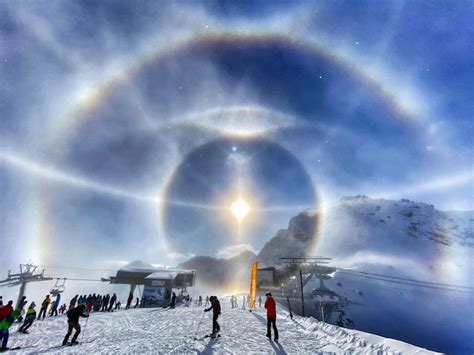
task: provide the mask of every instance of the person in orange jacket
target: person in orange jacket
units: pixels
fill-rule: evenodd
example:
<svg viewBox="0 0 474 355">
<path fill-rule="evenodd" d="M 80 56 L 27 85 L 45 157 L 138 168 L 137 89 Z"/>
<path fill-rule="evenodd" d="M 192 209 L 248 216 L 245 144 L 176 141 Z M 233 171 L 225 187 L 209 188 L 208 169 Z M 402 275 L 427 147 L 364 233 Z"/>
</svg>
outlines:
<svg viewBox="0 0 474 355">
<path fill-rule="evenodd" d="M 46 312 L 49 305 L 50 305 L 51 301 L 49 293 L 43 301 L 41 305 L 40 314 L 39 312 L 38 320 L 40 319 L 43 314 L 43 318 L 42 319 L 44 320 L 46 316 Z"/>
<path fill-rule="evenodd" d="M 267 311 L 267 332 L 266 336 L 271 339 L 271 326 L 273 326 L 274 336 L 274 342 L 278 342 L 279 335 L 278 337 L 278 331 L 276 325 L 276 305 L 275 301 L 272 296 L 271 293 L 267 293 L 266 296 L 267 298 L 264 307 Z"/>
</svg>

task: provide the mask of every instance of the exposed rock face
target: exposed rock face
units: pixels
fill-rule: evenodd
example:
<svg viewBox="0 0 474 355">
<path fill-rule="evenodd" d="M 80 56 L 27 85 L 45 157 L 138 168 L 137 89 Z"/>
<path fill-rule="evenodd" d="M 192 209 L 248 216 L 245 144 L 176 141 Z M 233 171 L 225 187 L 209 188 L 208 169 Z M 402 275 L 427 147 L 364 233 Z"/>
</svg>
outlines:
<svg viewBox="0 0 474 355">
<path fill-rule="evenodd" d="M 196 256 L 177 266 L 180 268 L 197 270 L 197 284 L 209 287 L 220 289 L 224 287 L 235 287 L 240 288 L 248 284 L 251 265 L 255 262 L 256 256 L 253 252 L 246 250 L 236 256 L 226 259 L 220 258 L 220 259 L 204 256 Z"/>
<path fill-rule="evenodd" d="M 309 211 L 300 214 L 290 220 L 288 228 L 279 230 L 273 238 L 268 241 L 260 252 L 257 257 L 261 267 L 267 267 L 272 266 L 281 267 L 284 263 L 278 258 L 285 257 L 297 257 L 308 256 L 311 252 L 311 248 L 315 241 L 315 237 L 317 225 L 317 213 Z"/>
</svg>

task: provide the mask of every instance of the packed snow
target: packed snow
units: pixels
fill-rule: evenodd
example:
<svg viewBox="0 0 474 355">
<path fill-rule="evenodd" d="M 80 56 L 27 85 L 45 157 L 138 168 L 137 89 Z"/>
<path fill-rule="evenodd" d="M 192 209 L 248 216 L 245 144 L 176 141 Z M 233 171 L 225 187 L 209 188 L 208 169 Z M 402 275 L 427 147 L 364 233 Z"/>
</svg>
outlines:
<svg viewBox="0 0 474 355">
<path fill-rule="evenodd" d="M 36 321 L 30 329 L 30 334 L 17 333 L 14 326 L 11 330 L 10 347 L 22 347 L 15 353 L 67 353 L 74 352 L 87 353 L 91 352 L 176 353 L 274 353 L 278 354 L 291 353 L 339 353 L 350 352 L 379 354 L 383 353 L 434 354 L 433 352 L 402 342 L 358 331 L 346 329 L 318 321 L 313 318 L 304 318 L 297 316 L 292 320 L 286 310 L 278 306 L 277 324 L 280 335 L 280 342 L 276 343 L 266 338 L 266 319 L 263 307 L 251 312 L 237 308 L 231 309 L 229 298 L 221 299 L 222 313 L 219 319 L 222 336 L 216 339 L 204 338 L 211 330 L 212 317 L 211 312 L 203 313 L 203 307 L 193 306 L 182 306 L 175 309 L 149 308 L 92 313 L 89 318 L 81 318 L 82 332 L 79 338 L 80 344 L 73 347 L 64 347 L 60 346 L 67 329 L 66 316 L 48 317 L 43 321 Z"/>
</svg>

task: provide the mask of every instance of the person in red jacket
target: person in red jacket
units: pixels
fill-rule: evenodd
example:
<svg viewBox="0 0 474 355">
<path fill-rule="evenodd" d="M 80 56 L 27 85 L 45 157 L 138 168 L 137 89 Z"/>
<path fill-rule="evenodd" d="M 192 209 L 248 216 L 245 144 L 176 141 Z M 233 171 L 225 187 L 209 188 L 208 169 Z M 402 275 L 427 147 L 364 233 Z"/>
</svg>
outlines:
<svg viewBox="0 0 474 355">
<path fill-rule="evenodd" d="M 274 341 L 278 343 L 278 331 L 276 325 L 276 305 L 275 301 L 272 296 L 271 293 L 267 293 L 266 296 L 267 298 L 264 307 L 267 311 L 267 332 L 266 336 L 271 339 L 271 326 L 273 326 L 274 336 Z"/>
<path fill-rule="evenodd" d="M 11 299 L 6 306 L 0 307 L 0 320 L 7 317 L 8 316 L 13 312 L 13 306 L 12 308 L 13 302 Z"/>
</svg>

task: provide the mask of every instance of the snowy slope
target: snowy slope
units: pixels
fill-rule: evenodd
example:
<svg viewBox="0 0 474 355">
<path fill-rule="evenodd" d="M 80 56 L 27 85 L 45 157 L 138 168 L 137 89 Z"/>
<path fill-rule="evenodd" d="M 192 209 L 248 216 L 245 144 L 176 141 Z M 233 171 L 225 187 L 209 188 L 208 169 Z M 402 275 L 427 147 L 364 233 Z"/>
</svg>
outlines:
<svg viewBox="0 0 474 355">
<path fill-rule="evenodd" d="M 280 334 L 280 343 L 269 342 L 265 336 L 266 330 L 266 318 L 261 308 L 252 313 L 238 309 L 231 309 L 229 300 L 225 299 L 222 305 L 222 314 L 219 319 L 222 337 L 215 340 L 201 337 L 210 332 L 211 324 L 211 313 L 204 314 L 201 307 L 179 307 L 174 310 L 152 309 L 141 309 L 108 313 L 93 313 L 86 324 L 82 318 L 83 334 L 79 339 L 82 344 L 72 348 L 59 346 L 66 330 L 66 317 L 48 318 L 44 321 L 35 322 L 28 336 L 13 331 L 10 341 L 10 346 L 20 346 L 25 347 L 15 353 L 70 353 L 71 351 L 85 353 L 95 352 L 172 353 L 193 353 L 197 352 L 208 353 L 285 353 L 312 354 L 332 352 L 337 353 L 351 352 L 374 354 L 386 353 L 427 354 L 433 353 L 402 342 L 365 333 L 341 328 L 312 319 L 296 317 L 292 321 L 286 311 L 279 308 L 277 322 Z M 193 339 L 203 314 L 204 318 L 201 326 L 197 332 L 198 341 Z"/>
</svg>

